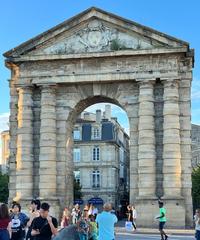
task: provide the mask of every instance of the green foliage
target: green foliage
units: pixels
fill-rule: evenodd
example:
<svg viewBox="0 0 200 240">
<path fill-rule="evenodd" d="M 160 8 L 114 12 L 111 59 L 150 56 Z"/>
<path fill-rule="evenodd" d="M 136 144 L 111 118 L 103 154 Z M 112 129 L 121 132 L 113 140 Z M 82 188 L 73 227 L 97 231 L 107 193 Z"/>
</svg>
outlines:
<svg viewBox="0 0 200 240">
<path fill-rule="evenodd" d="M 7 203 L 9 194 L 8 187 L 9 179 L 8 175 L 4 174 L 1 174 L 0 172 L 0 202 L 4 202 Z"/>
<path fill-rule="evenodd" d="M 192 191 L 193 203 L 195 208 L 200 207 L 200 167 L 197 167 L 199 168 L 194 169 L 192 173 Z"/>
<path fill-rule="evenodd" d="M 120 43 L 118 39 L 113 39 L 111 42 L 110 49 L 113 51 L 122 50 L 131 49 L 129 48 L 128 48 L 124 45 Z"/>
<path fill-rule="evenodd" d="M 74 178 L 74 199 L 81 199 L 82 197 L 82 192 L 81 191 L 82 187 L 79 182 L 77 182 Z"/>
</svg>

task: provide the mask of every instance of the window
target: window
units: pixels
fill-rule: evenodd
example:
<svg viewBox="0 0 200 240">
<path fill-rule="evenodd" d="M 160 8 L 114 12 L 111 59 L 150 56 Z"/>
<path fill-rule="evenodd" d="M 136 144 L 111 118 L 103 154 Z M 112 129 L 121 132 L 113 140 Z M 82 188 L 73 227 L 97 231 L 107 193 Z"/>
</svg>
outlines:
<svg viewBox="0 0 200 240">
<path fill-rule="evenodd" d="M 74 140 L 80 140 L 81 138 L 80 129 L 76 128 L 75 128 L 73 132 L 73 136 Z"/>
<path fill-rule="evenodd" d="M 76 162 L 80 162 L 80 148 L 74 148 L 73 151 L 73 161 Z"/>
<path fill-rule="evenodd" d="M 101 138 L 100 129 L 99 127 L 94 127 L 93 130 L 93 139 L 100 139 Z"/>
<path fill-rule="evenodd" d="M 99 161 L 100 159 L 100 150 L 98 146 L 95 146 L 93 149 L 93 160 L 95 161 Z"/>
<path fill-rule="evenodd" d="M 74 172 L 74 178 L 76 182 L 80 184 L 80 172 L 81 171 L 77 170 L 75 171 Z"/>
<path fill-rule="evenodd" d="M 100 171 L 98 170 L 94 170 L 92 173 L 92 187 L 95 188 L 100 188 Z"/>
</svg>

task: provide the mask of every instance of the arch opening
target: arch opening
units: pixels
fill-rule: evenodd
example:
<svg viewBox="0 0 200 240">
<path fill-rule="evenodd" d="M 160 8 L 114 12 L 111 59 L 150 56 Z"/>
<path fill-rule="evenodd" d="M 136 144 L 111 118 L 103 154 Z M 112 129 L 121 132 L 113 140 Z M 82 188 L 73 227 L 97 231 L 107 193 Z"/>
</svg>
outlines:
<svg viewBox="0 0 200 240">
<path fill-rule="evenodd" d="M 74 198 L 75 202 L 83 204 L 94 203 L 96 202 L 100 210 L 104 202 L 111 202 L 113 205 L 123 217 L 125 216 L 126 206 L 129 201 L 130 173 L 129 174 L 130 164 L 130 152 L 129 147 L 130 143 L 129 130 L 129 119 L 124 107 L 116 100 L 103 96 L 95 96 L 80 101 L 70 113 L 67 121 L 71 123 L 68 132 L 66 149 L 68 158 L 66 160 L 71 162 L 73 167 L 71 170 L 74 174 L 73 178 L 74 182 Z M 77 185 L 81 186 L 81 191 L 77 189 Z"/>
</svg>

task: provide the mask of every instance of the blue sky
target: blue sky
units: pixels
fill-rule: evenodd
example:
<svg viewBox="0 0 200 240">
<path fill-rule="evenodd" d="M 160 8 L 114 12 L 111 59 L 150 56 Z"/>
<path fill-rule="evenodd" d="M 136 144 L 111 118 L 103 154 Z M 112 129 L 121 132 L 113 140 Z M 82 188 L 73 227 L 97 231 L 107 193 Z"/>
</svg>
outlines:
<svg viewBox="0 0 200 240">
<path fill-rule="evenodd" d="M 200 108 L 199 104 L 200 100 L 200 13 L 200 0 L 168 0 L 164 1 L 160 0 L 142 0 L 138 1 L 130 0 L 48 0 L 11 0 L 9 1 L 1 1 L 0 14 L 0 100 L 0 131 L 8 127 L 7 122 L 9 111 L 9 95 L 8 80 L 10 77 L 9 71 L 5 68 L 2 54 L 6 51 L 52 27 L 88 8 L 94 6 L 101 8 L 137 22 L 186 41 L 190 42 L 191 48 L 195 48 L 195 59 L 194 78 L 192 92 L 192 122 L 200 125 Z M 117 110 L 112 113 L 118 115 L 119 119 L 123 122 L 123 114 Z"/>
</svg>

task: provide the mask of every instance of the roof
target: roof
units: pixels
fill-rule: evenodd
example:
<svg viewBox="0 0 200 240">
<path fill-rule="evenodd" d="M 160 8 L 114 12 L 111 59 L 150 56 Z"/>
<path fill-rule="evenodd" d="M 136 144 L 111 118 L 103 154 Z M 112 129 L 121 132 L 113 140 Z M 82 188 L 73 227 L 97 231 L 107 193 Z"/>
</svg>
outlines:
<svg viewBox="0 0 200 240">
<path fill-rule="evenodd" d="M 54 27 L 25 42 L 14 48 L 8 51 L 3 54 L 6 58 L 19 57 L 20 55 L 24 55 L 38 48 L 43 46 L 62 34 L 80 24 L 93 18 L 97 18 L 102 19 L 108 22 L 115 24 L 118 22 L 123 28 L 137 33 L 146 38 L 150 38 L 159 42 L 173 46 L 177 46 L 189 48 L 189 43 L 171 36 L 153 29 L 142 25 L 133 21 L 126 19 L 111 13 L 95 7 L 92 7 L 88 9 Z"/>
</svg>

